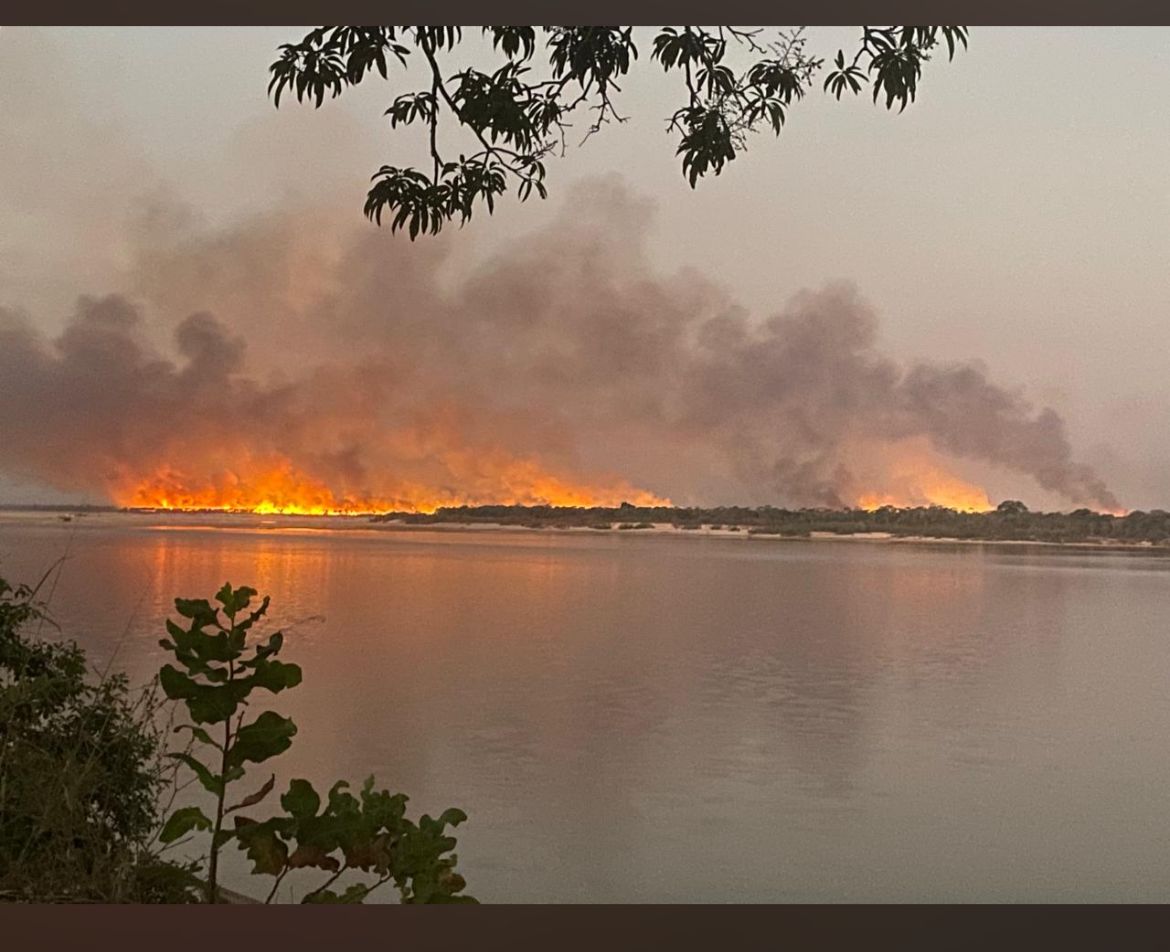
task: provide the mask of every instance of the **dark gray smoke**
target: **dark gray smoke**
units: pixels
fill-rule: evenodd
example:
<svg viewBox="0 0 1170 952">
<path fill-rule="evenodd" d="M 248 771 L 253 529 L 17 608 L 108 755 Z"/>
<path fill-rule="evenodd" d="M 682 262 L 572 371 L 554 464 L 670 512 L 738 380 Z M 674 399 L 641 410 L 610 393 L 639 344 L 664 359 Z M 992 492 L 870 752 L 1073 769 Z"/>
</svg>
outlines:
<svg viewBox="0 0 1170 952">
<path fill-rule="evenodd" d="M 63 333 L 50 341 L 19 313 L 0 313 L 0 471 L 65 489 L 115 493 L 160 468 L 222 486 L 251 466 L 283 459 L 339 496 L 382 495 L 408 503 L 418 486 L 483 500 L 508 493 L 524 465 L 587 483 L 622 479 L 680 503 L 849 504 L 865 486 L 857 468 L 868 447 L 923 440 L 945 457 L 975 460 L 1026 476 L 1077 505 L 1117 508 L 1113 495 L 1090 469 L 1074 461 L 1061 417 L 996 384 L 974 363 L 900 365 L 876 350 L 877 317 L 846 284 L 803 293 L 763 322 L 748 317 L 717 284 L 696 273 L 655 274 L 641 254 L 651 210 L 612 178 L 578 186 L 553 225 L 472 267 L 456 257 L 450 240 L 417 243 L 306 211 L 269 216 L 227 233 L 157 232 L 160 215 L 127 295 L 82 299 Z M 158 329 L 172 327 L 169 357 Z"/>
</svg>

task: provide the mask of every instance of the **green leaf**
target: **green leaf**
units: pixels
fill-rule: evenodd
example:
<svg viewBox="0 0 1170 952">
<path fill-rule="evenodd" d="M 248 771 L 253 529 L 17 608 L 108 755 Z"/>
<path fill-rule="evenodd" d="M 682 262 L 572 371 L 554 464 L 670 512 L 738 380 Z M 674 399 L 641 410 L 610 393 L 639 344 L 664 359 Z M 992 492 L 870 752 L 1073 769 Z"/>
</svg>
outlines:
<svg viewBox="0 0 1170 952">
<path fill-rule="evenodd" d="M 196 723 L 221 723 L 229 719 L 236 712 L 239 702 L 249 693 L 250 687 L 246 680 L 214 686 L 195 685 L 192 696 L 185 698 L 190 715 Z"/>
<path fill-rule="evenodd" d="M 217 613 L 206 599 L 187 599 L 175 598 L 176 611 L 184 617 L 192 619 L 197 629 L 206 625 L 215 623 Z"/>
<path fill-rule="evenodd" d="M 283 644 L 283 632 L 277 631 L 270 636 L 265 644 L 261 645 L 256 648 L 257 657 L 265 657 L 278 653 Z"/>
<path fill-rule="evenodd" d="M 338 902 L 345 904 L 360 904 L 370 892 L 370 887 L 363 884 L 352 884 L 340 895 Z"/>
<path fill-rule="evenodd" d="M 242 649 L 242 644 L 237 648 L 233 648 L 228 632 L 220 630 L 213 634 L 199 633 L 191 646 L 198 659 L 204 662 L 210 661 L 225 662 L 236 659 Z"/>
<path fill-rule="evenodd" d="M 264 658 L 256 660 L 254 672 L 248 680 L 252 685 L 268 690 L 273 693 L 278 693 L 284 689 L 294 687 L 302 682 L 302 669 L 297 665 Z"/>
<path fill-rule="evenodd" d="M 160 833 L 160 841 L 165 844 L 173 842 L 194 829 L 210 830 L 212 826 L 211 822 L 198 807 L 186 807 L 178 810 L 169 817 Z"/>
<path fill-rule="evenodd" d="M 288 856 L 288 847 L 279 837 L 272 821 L 257 823 L 237 816 L 235 823 L 237 840 L 241 849 L 245 849 L 247 857 L 253 862 L 253 872 L 261 874 L 278 875 L 284 869 Z"/>
<path fill-rule="evenodd" d="M 337 904 L 343 902 L 340 896 L 334 891 L 325 889 L 321 889 L 308 894 L 302 899 L 302 904 Z"/>
<path fill-rule="evenodd" d="M 328 801 L 330 812 L 345 812 L 357 809 L 357 799 L 347 792 L 350 785 L 347 781 L 339 780 L 330 789 L 328 793 Z"/>
<path fill-rule="evenodd" d="M 257 590 L 246 586 L 234 590 L 229 582 L 225 582 L 224 586 L 217 593 L 215 597 L 224 607 L 225 612 L 230 618 L 234 618 L 237 613 L 248 606 L 251 598 L 257 594 Z"/>
<path fill-rule="evenodd" d="M 438 821 L 441 826 L 445 826 L 449 825 L 453 827 L 459 825 L 467 820 L 467 815 L 463 810 L 456 808 L 447 808 L 440 816 Z"/>
<path fill-rule="evenodd" d="M 342 843 L 343 852 L 348 866 L 367 871 L 372 869 L 382 873 L 389 869 L 393 858 L 391 852 L 391 838 L 389 834 L 372 835 L 369 829 L 359 829 L 357 830 L 347 830 Z"/>
<path fill-rule="evenodd" d="M 159 677 L 160 683 L 167 697 L 172 700 L 186 700 L 195 696 L 196 691 L 199 686 L 193 679 L 179 671 L 169 663 L 160 668 Z"/>
<path fill-rule="evenodd" d="M 247 623 L 240 623 L 233 627 L 227 634 L 227 641 L 228 647 L 232 654 L 233 659 L 238 658 L 243 652 L 245 646 L 247 634 Z"/>
<path fill-rule="evenodd" d="M 202 786 L 210 792 L 218 796 L 224 790 L 224 784 L 222 779 L 211 771 L 208 767 L 192 756 L 185 753 L 172 753 L 168 756 L 185 764 L 196 774 Z"/>
<path fill-rule="evenodd" d="M 257 621 L 266 614 L 270 604 L 270 596 L 265 596 L 262 600 L 260 607 L 252 611 L 249 615 L 247 620 L 242 623 L 244 627 L 249 628 Z"/>
<path fill-rule="evenodd" d="M 321 805 L 321 800 L 309 781 L 301 779 L 295 779 L 290 782 L 288 792 L 281 797 L 281 805 L 289 814 L 298 819 L 307 819 L 316 815 Z"/>
<path fill-rule="evenodd" d="M 174 642 L 161 641 L 160 644 L 179 655 L 189 654 L 193 649 L 193 642 L 198 633 L 183 628 L 168 618 L 164 623 L 168 633 Z"/>
<path fill-rule="evenodd" d="M 287 750 L 291 745 L 291 738 L 296 734 L 297 729 L 293 721 L 274 712 L 263 712 L 254 722 L 239 728 L 225 762 L 228 767 L 240 765 L 246 762 L 260 763 Z"/>
<path fill-rule="evenodd" d="M 174 728 L 174 734 L 185 730 L 189 730 L 195 739 L 221 750 L 222 746 L 212 738 L 204 729 L 191 725 L 183 724 Z"/>
<path fill-rule="evenodd" d="M 334 857 L 330 856 L 326 850 L 319 846 L 306 844 L 300 844 L 288 858 L 287 865 L 291 868 L 315 867 L 336 871 L 340 868 L 340 862 Z"/>
</svg>

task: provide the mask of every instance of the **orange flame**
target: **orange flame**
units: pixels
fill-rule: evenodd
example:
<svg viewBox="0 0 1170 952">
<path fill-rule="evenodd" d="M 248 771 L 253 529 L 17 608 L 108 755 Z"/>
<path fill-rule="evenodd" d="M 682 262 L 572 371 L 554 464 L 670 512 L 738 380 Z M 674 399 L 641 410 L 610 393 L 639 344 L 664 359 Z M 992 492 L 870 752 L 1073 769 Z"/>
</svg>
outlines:
<svg viewBox="0 0 1170 952">
<path fill-rule="evenodd" d="M 220 472 L 212 477 L 192 475 L 170 465 L 143 477 L 129 477 L 111 493 L 116 504 L 131 508 L 170 510 L 210 510 L 264 514 L 323 515 L 351 515 L 402 512 L 432 513 L 440 507 L 488 504 L 574 506 L 617 506 L 623 501 L 646 506 L 671 505 L 670 501 L 620 480 L 597 484 L 582 484 L 548 473 L 532 460 L 492 459 L 490 455 L 479 463 L 484 470 L 473 489 L 463 491 L 405 482 L 397 483 L 378 492 L 336 490 L 324 481 L 299 471 L 290 461 L 282 460 Z"/>
<path fill-rule="evenodd" d="M 864 493 L 857 499 L 857 507 L 871 512 L 886 505 L 901 508 L 923 506 L 939 506 L 962 512 L 986 512 L 994 508 L 984 490 L 954 479 L 946 484 L 932 483 L 923 488 L 915 488 L 904 494 L 877 493 L 873 492 Z"/>
<path fill-rule="evenodd" d="M 893 455 L 886 464 L 884 474 L 874 481 L 882 488 L 872 488 L 856 493 L 856 507 L 870 511 L 886 506 L 900 507 L 939 506 L 962 512 L 986 512 L 994 508 L 985 490 L 951 473 L 933 458 L 933 454 L 921 445 L 905 445 L 887 448 Z"/>
</svg>

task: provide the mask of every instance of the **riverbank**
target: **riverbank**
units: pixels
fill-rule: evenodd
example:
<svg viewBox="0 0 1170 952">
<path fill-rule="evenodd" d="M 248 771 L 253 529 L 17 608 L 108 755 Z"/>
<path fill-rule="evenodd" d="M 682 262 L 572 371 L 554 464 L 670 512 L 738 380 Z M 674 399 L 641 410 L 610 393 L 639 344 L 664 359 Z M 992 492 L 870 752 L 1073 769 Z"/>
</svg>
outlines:
<svg viewBox="0 0 1170 952">
<path fill-rule="evenodd" d="M 41 509 L 10 509 L 0 511 L 0 533 L 9 525 L 70 534 L 96 528 L 122 527 L 138 531 L 188 531 L 267 532 L 305 534 L 338 532 L 393 533 L 443 532 L 554 534 L 604 534 L 626 537 L 644 536 L 737 539 L 759 543 L 793 542 L 798 543 L 848 542 L 871 544 L 1036 546 L 1098 550 L 1134 550 L 1170 553 L 1170 546 L 1146 540 L 1132 541 L 1093 537 L 1060 541 L 1020 538 L 988 538 L 881 531 L 831 531 L 816 529 L 800 532 L 758 526 L 717 524 L 681 525 L 669 522 L 615 522 L 584 525 L 538 524 L 486 520 L 419 520 L 415 517 L 390 518 L 361 515 L 259 515 L 250 513 L 119 510 L 65 512 Z"/>
</svg>

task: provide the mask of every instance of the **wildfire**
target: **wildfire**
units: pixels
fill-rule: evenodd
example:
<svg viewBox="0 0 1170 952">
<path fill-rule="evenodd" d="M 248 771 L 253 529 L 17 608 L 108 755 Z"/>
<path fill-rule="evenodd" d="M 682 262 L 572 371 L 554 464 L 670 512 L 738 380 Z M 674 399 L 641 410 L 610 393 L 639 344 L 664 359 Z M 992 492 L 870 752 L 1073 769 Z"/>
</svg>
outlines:
<svg viewBox="0 0 1170 952">
<path fill-rule="evenodd" d="M 925 506 L 939 506 L 962 512 L 986 512 L 993 508 L 986 493 L 977 487 L 957 481 L 952 485 L 932 485 L 927 488 L 913 490 L 904 495 L 873 493 L 862 494 L 857 501 L 857 507 L 871 512 L 884 506 L 906 507 Z"/>
<path fill-rule="evenodd" d="M 871 488 L 857 493 L 856 507 L 870 511 L 886 506 L 906 507 L 925 506 L 939 506 L 963 512 L 986 512 L 994 508 L 985 490 L 964 480 L 945 469 L 923 446 L 907 444 L 893 449 L 886 457 L 885 472 L 873 481 L 882 488 Z"/>
<path fill-rule="evenodd" d="M 179 511 L 208 510 L 262 514 L 323 515 L 352 515 L 397 512 L 432 513 L 441 507 L 485 504 L 575 506 L 618 506 L 623 500 L 639 506 L 669 506 L 671 501 L 618 480 L 601 484 L 582 484 L 548 473 L 531 460 L 511 460 L 502 465 L 491 466 L 490 478 L 480 477 L 475 488 L 462 490 L 399 482 L 378 492 L 351 492 L 337 489 L 300 471 L 288 461 L 221 472 L 212 477 L 191 475 L 175 467 L 165 467 L 144 477 L 128 479 L 111 493 L 116 503 L 125 507 Z"/>
</svg>

